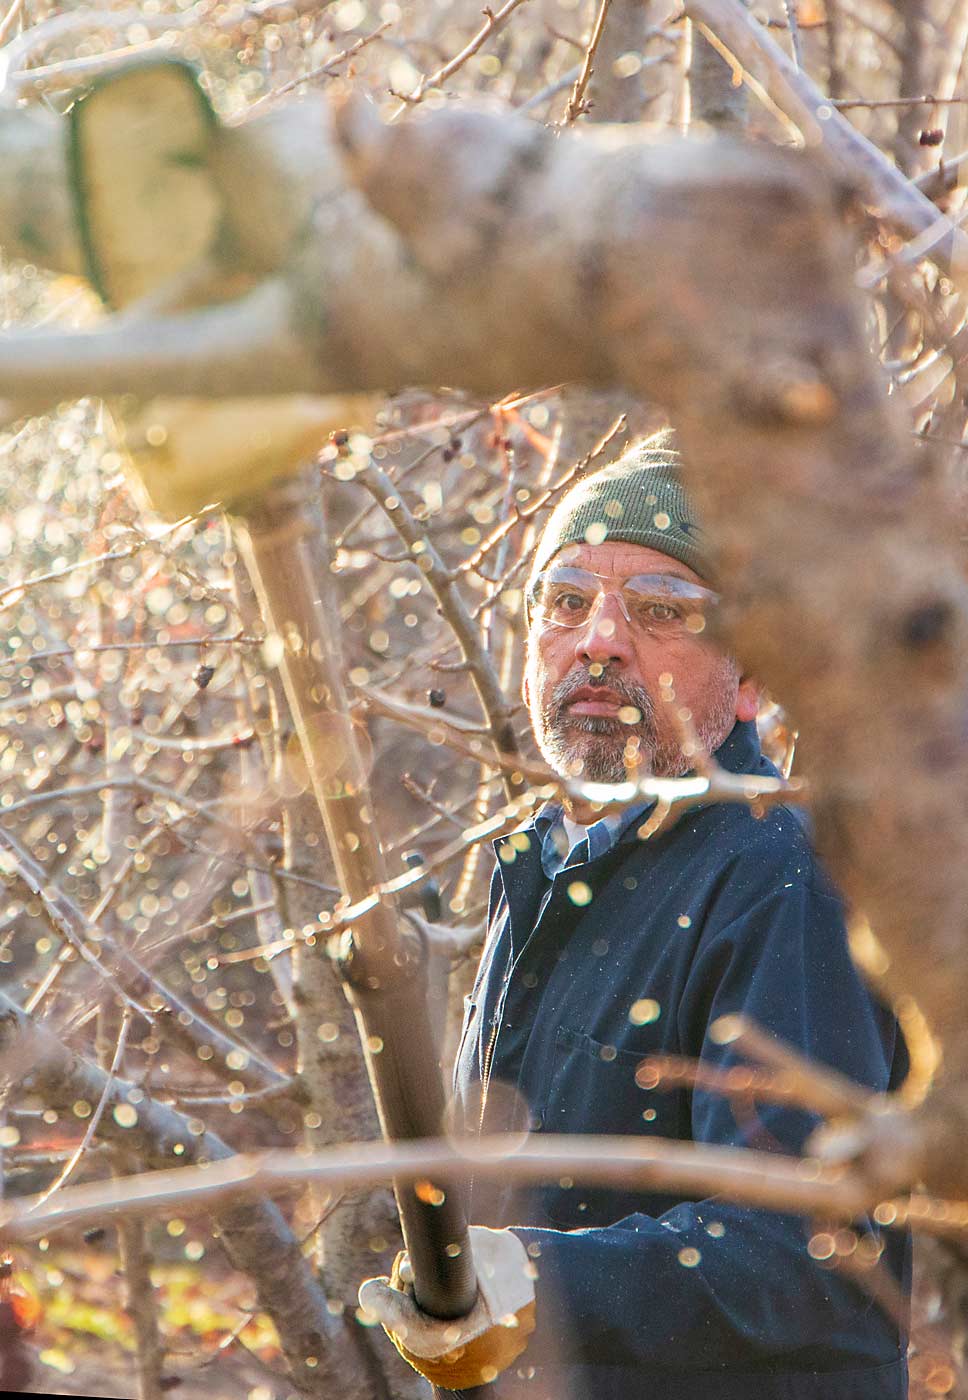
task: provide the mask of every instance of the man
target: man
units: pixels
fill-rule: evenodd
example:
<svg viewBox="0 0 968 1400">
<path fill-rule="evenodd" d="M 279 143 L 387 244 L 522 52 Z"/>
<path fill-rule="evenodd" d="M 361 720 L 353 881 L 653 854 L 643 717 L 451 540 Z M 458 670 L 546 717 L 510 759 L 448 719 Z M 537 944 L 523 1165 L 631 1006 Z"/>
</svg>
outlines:
<svg viewBox="0 0 968 1400">
<path fill-rule="evenodd" d="M 667 830 L 645 840 L 648 806 L 601 818 L 589 805 L 547 806 L 524 831 L 498 844 L 487 939 L 465 1022 L 455 1075 L 456 1100 L 469 1126 L 487 1131 L 526 1126 L 533 1132 L 618 1133 L 799 1153 L 817 1120 L 788 1106 L 736 1103 L 707 1090 L 653 1088 L 635 1069 L 650 1054 L 676 1054 L 722 1067 L 734 1064 L 722 1018 L 739 1012 L 808 1056 L 880 1091 L 899 1085 L 907 1064 L 892 1016 L 866 991 L 849 957 L 841 902 L 815 860 L 798 813 L 780 806 L 758 821 L 743 804 L 711 804 L 689 811 Z M 472 1190 L 472 1238 L 482 1284 L 480 1300 L 465 1328 L 425 1318 L 406 1291 L 405 1272 L 364 1285 L 360 1300 L 380 1317 L 405 1356 L 442 1388 L 481 1386 L 480 1397 L 581 1400 L 900 1400 L 907 1392 L 903 1330 L 846 1272 L 810 1255 L 811 1222 L 710 1199 L 585 1186 L 564 1177 L 536 1190 Z M 640 447 L 572 489 L 547 522 L 530 579 L 525 694 L 539 748 L 558 773 L 617 783 L 641 765 L 660 776 L 683 776 L 695 763 L 673 711 L 685 707 L 691 731 L 722 767 L 736 773 L 775 774 L 756 738 L 757 686 L 703 635 L 713 595 L 703 539 L 680 482 L 677 457 L 667 437 Z M 860 1256 L 884 1247 L 879 1267 L 907 1287 L 905 1238 L 860 1230 Z M 520 1282 L 532 1264 L 533 1292 Z"/>
</svg>

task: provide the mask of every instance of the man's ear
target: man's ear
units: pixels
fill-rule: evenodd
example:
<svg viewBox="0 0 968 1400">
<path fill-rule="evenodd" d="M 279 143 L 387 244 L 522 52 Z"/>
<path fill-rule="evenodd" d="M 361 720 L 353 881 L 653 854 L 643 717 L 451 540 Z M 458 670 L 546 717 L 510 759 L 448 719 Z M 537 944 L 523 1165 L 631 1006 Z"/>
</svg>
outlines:
<svg viewBox="0 0 968 1400">
<path fill-rule="evenodd" d="M 737 695 L 736 706 L 736 719 L 743 722 L 754 720 L 759 710 L 761 698 L 761 689 L 758 682 L 750 676 L 744 676 L 740 682 Z"/>
</svg>

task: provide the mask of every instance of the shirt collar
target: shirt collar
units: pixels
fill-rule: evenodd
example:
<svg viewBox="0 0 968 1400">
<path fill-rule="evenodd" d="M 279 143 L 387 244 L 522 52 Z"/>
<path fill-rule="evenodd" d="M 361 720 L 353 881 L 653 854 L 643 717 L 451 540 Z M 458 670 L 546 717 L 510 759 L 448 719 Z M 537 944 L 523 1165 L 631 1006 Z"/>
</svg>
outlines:
<svg viewBox="0 0 968 1400">
<path fill-rule="evenodd" d="M 606 815 L 588 826 L 584 839 L 568 852 L 561 803 L 548 802 L 537 815 L 534 824 L 540 844 L 542 867 L 549 880 L 565 865 L 596 859 L 615 846 L 630 826 L 641 819 L 651 804 L 643 802 Z"/>
</svg>

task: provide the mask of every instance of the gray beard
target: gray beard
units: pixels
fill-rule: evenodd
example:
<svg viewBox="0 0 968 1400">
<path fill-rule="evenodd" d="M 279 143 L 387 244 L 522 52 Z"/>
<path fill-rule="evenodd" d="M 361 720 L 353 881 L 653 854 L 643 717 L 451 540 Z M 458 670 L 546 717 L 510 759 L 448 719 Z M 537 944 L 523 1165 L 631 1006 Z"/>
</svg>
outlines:
<svg viewBox="0 0 968 1400">
<path fill-rule="evenodd" d="M 596 679 L 583 674 L 572 675 L 555 686 L 536 737 L 544 760 L 561 776 L 579 776 L 587 781 L 618 784 L 627 780 L 626 745 L 630 739 L 638 739 L 637 765 L 655 777 L 680 777 L 695 766 L 695 756 L 686 757 L 677 738 L 660 738 L 655 720 L 656 708 L 647 692 L 642 687 L 606 672 Z M 578 689 L 599 684 L 620 695 L 625 704 L 638 708 L 642 719 L 631 725 L 607 716 L 576 715 L 566 712 L 567 703 Z M 701 723 L 693 722 L 701 747 L 710 754 L 726 739 L 735 722 L 735 709 L 725 692 L 720 705 Z"/>
</svg>

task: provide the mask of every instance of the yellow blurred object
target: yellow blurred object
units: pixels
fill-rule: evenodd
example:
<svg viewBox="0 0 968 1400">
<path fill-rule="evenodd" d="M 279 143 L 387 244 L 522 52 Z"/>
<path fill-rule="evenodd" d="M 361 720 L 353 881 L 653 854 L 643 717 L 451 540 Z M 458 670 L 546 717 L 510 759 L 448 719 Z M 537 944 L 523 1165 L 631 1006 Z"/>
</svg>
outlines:
<svg viewBox="0 0 968 1400">
<path fill-rule="evenodd" d="M 422 1312 L 415 1302 L 409 1256 L 405 1250 L 397 1255 L 390 1276 L 365 1280 L 358 1293 L 362 1311 L 378 1320 L 402 1357 L 431 1383 L 447 1390 L 461 1390 L 491 1383 L 523 1354 L 535 1329 L 535 1296 L 532 1265 L 523 1245 L 513 1232 L 472 1225 L 468 1233 L 477 1276 L 478 1294 L 473 1310 L 464 1317 L 441 1321 Z"/>
<path fill-rule="evenodd" d="M 129 62 L 99 77 L 68 111 L 70 169 L 89 280 L 107 305 L 116 308 L 131 305 L 199 260 L 214 244 L 223 217 L 222 198 L 207 164 L 219 124 L 194 66 L 170 56 L 159 60 Z"/>
<path fill-rule="evenodd" d="M 168 518 L 178 518 L 217 501 L 229 507 L 258 493 L 276 478 L 294 474 L 315 456 L 333 432 L 343 430 L 371 431 L 381 397 L 368 395 L 331 396 L 286 395 L 236 399 L 210 400 L 162 397 L 140 405 L 135 413 L 116 412 L 128 453 L 153 507 Z"/>
<path fill-rule="evenodd" d="M 446 1390 L 463 1390 L 492 1382 L 522 1354 L 535 1327 L 535 1302 L 531 1301 L 515 1314 L 516 1324 L 499 1323 L 471 1341 L 436 1359 L 424 1358 L 411 1353 L 395 1333 L 388 1333 L 400 1355 L 432 1384 Z"/>
</svg>

